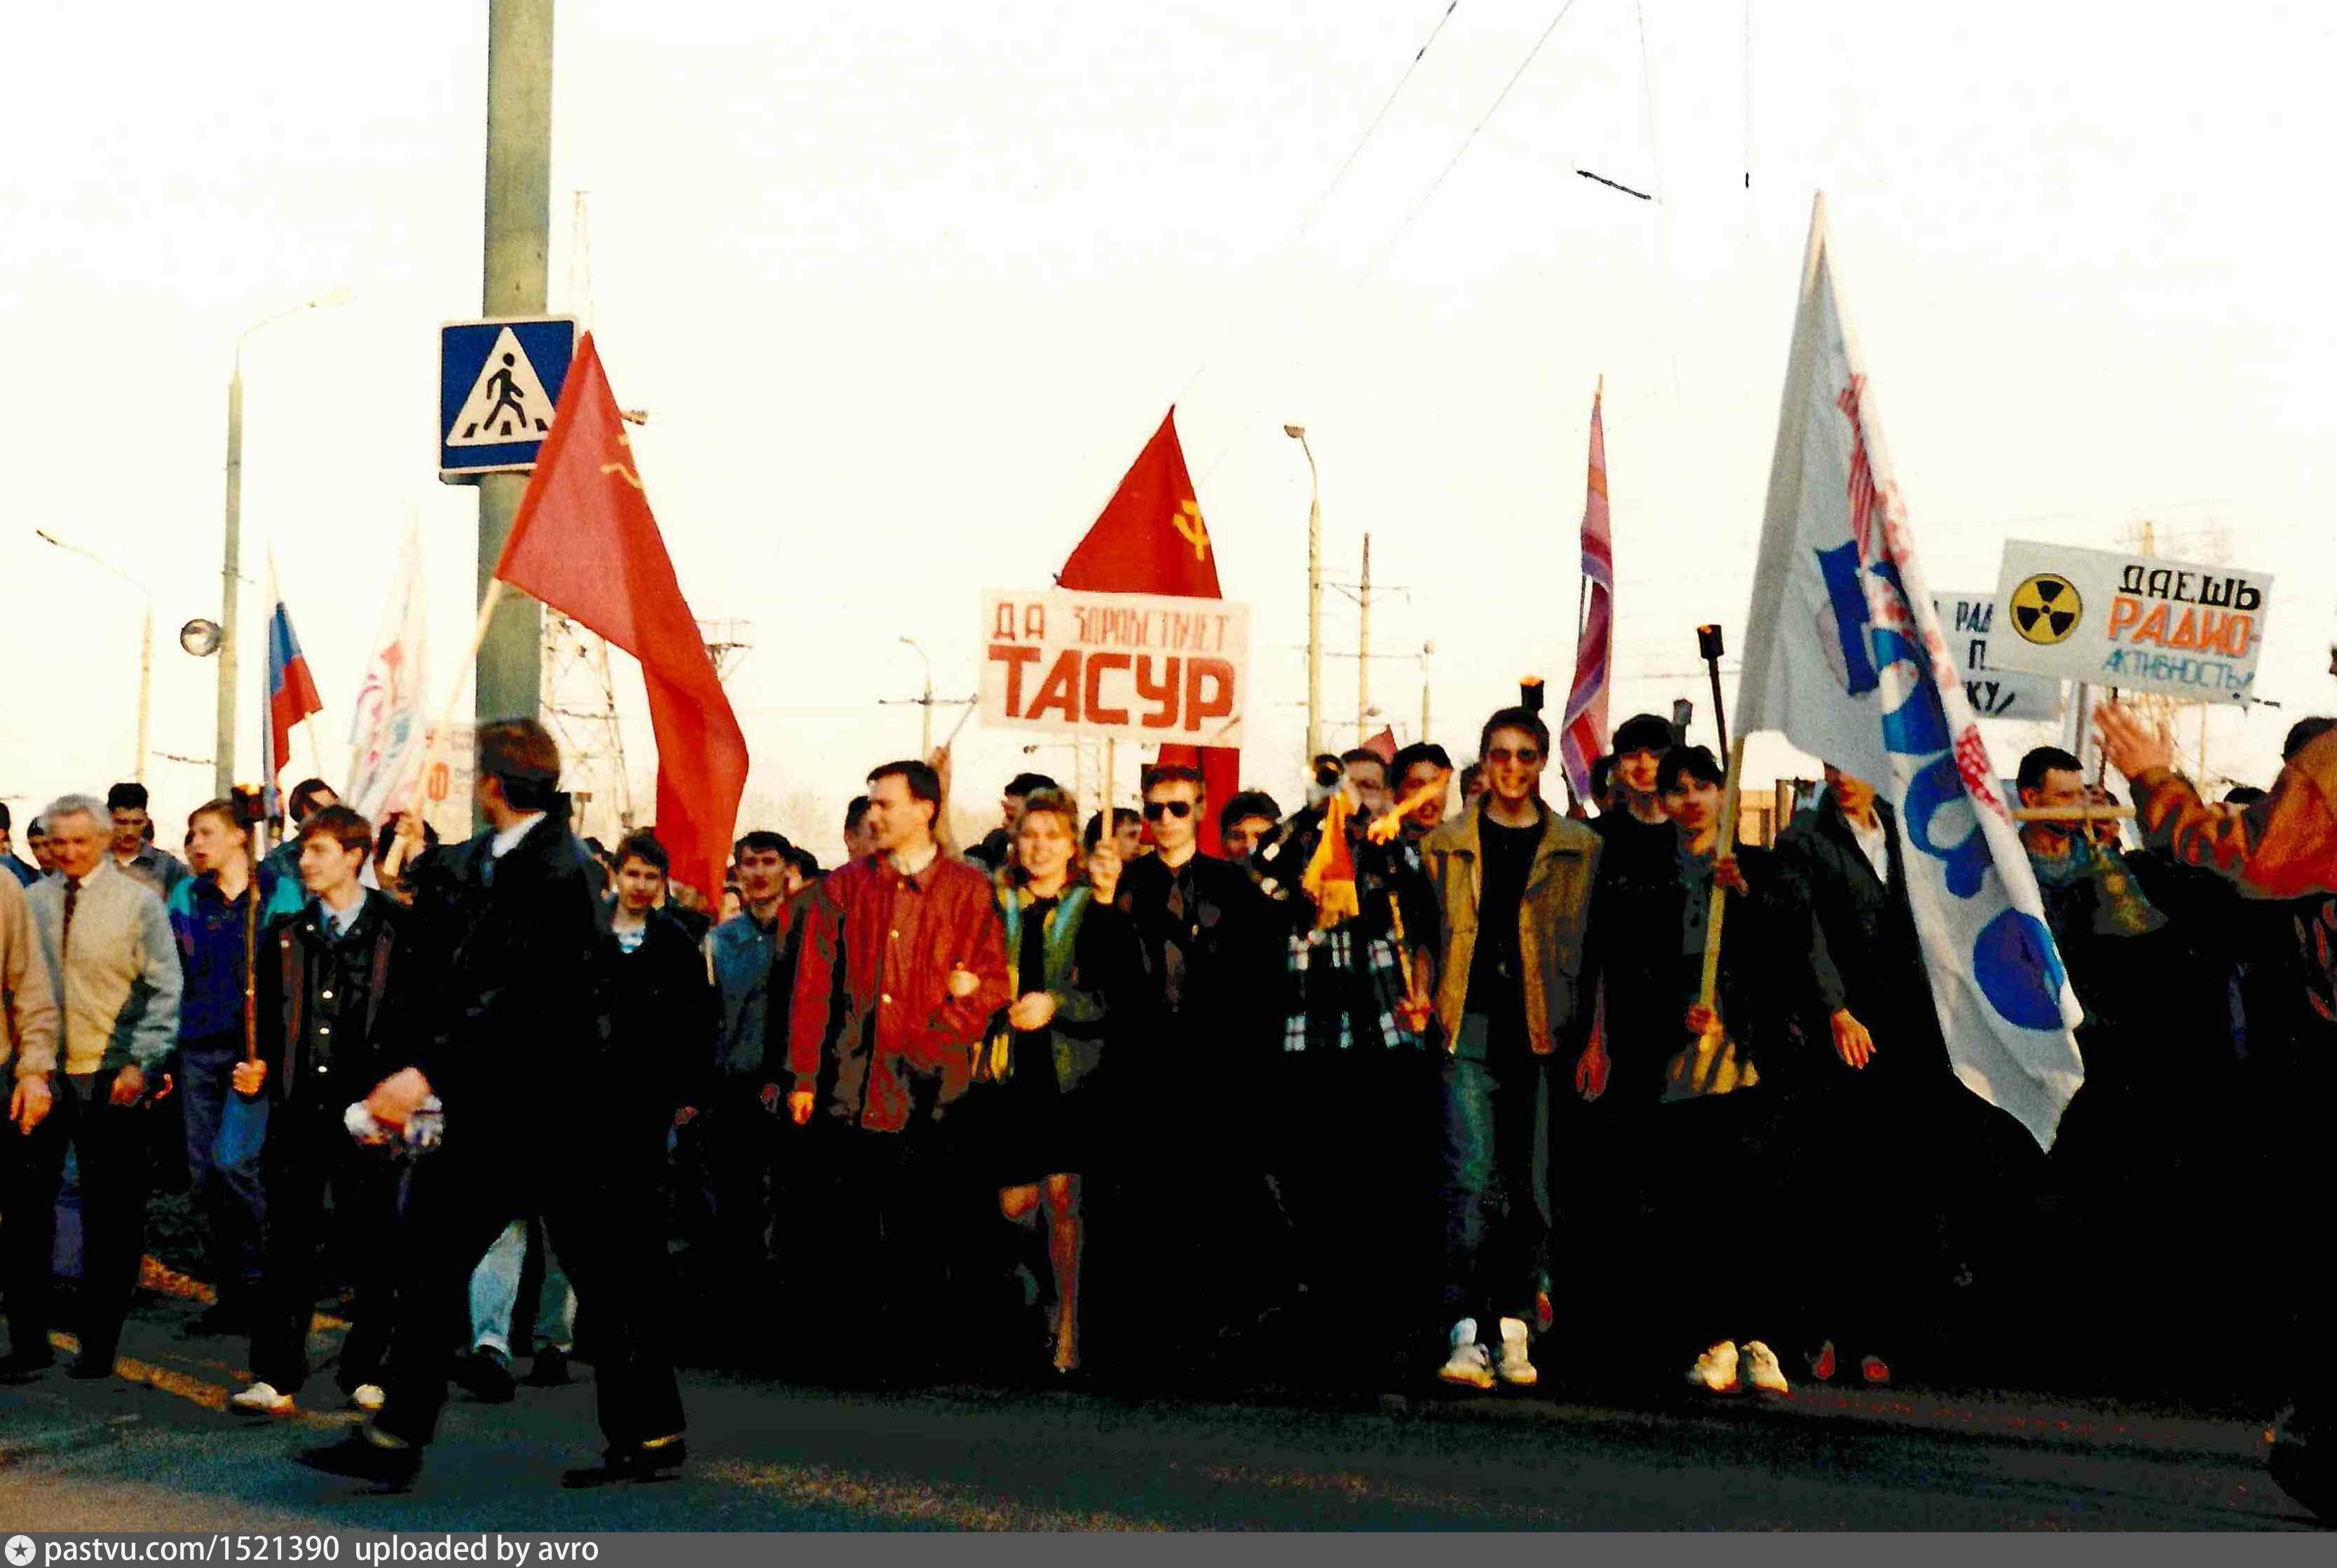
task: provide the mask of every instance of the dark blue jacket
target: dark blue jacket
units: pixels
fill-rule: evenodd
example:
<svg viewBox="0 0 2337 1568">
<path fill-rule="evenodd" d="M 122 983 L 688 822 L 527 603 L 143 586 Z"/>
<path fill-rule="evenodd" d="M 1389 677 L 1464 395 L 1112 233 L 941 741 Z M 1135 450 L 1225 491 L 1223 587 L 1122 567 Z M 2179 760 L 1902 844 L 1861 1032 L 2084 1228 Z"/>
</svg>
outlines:
<svg viewBox="0 0 2337 1568">
<path fill-rule="evenodd" d="M 172 889 L 166 902 L 184 977 L 178 1037 L 181 1044 L 241 1032 L 245 974 L 245 913 L 250 890 L 231 905 L 220 896 L 215 874 L 187 877 Z M 298 880 L 280 877 L 263 863 L 255 879 L 260 904 L 252 945 L 259 946 L 259 934 L 276 917 L 298 911 L 305 897 Z"/>
</svg>

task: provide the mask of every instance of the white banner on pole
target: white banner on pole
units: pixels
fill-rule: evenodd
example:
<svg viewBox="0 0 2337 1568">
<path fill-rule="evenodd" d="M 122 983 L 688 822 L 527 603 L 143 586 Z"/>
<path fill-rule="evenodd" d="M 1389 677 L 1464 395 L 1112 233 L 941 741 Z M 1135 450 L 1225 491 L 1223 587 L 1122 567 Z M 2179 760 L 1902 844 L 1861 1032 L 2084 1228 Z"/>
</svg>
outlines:
<svg viewBox="0 0 2337 1568">
<path fill-rule="evenodd" d="M 353 710 L 348 805 L 377 826 L 391 812 L 414 809 L 420 802 L 426 738 L 426 607 L 418 529 L 410 517 L 401 540 L 396 568 Z"/>
<path fill-rule="evenodd" d="M 1932 995 L 1955 1073 L 1970 1091 L 2013 1115 L 2047 1148 L 2084 1073 L 2073 1031 L 2082 1015 L 2044 919 L 2041 897 L 1927 588 L 1831 266 L 1821 198 L 1813 218 L 1772 468 L 1738 702 L 1743 731 L 1782 730 L 1794 745 L 1874 784 L 1893 807 L 1911 901 Z"/>
</svg>

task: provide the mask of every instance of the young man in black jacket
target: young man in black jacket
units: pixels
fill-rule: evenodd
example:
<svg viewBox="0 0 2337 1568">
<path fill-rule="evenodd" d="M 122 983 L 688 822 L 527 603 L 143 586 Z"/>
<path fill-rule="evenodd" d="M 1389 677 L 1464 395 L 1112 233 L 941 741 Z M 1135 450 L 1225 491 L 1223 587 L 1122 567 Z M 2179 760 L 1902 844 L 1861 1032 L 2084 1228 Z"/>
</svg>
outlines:
<svg viewBox="0 0 2337 1568">
<path fill-rule="evenodd" d="M 370 824 L 350 808 L 332 804 L 303 822 L 295 862 L 309 899 L 299 910 L 272 920 L 259 943 L 255 969 L 259 1056 L 232 1069 L 232 1092 L 269 1100 L 269 1119 L 259 1161 L 269 1222 L 260 1298 L 251 1338 L 252 1384 L 230 1401 L 240 1412 L 288 1415 L 308 1373 L 307 1343 L 315 1296 L 315 1259 L 326 1229 L 329 1189 L 336 1258 L 355 1269 L 358 1295 L 353 1325 L 340 1354 L 337 1381 L 352 1406 L 370 1411 L 383 1405 L 380 1370 L 388 1340 L 394 1279 L 381 1240 L 396 1225 L 397 1169 L 386 1151 L 358 1147 L 343 1123 L 347 1108 L 383 1076 L 385 1044 L 398 1030 L 392 1003 L 405 975 L 402 907 L 357 881 L 374 843 Z"/>
<path fill-rule="evenodd" d="M 1157 850 L 1119 871 L 1115 899 L 1135 930 L 1145 969 L 1145 993 L 1109 1073 L 1121 1110 L 1110 1188 L 1126 1218 L 1107 1233 L 1146 1239 L 1125 1269 L 1108 1253 L 1097 1271 L 1107 1295 L 1124 1285 L 1127 1308 L 1100 1313 L 1099 1322 L 1145 1320 L 1142 1331 L 1169 1366 L 1182 1364 L 1178 1352 L 1255 1314 L 1273 1218 L 1254 1088 L 1274 1062 L 1276 1021 L 1264 999 L 1281 977 L 1282 928 L 1276 911 L 1242 866 L 1199 852 L 1198 833 L 1208 806 L 1201 773 L 1191 767 L 1160 765 L 1143 775 L 1144 811 Z M 1199 1121 L 1162 1112 L 1198 1083 L 1223 1083 L 1233 1092 L 1189 1102 Z"/>
<path fill-rule="evenodd" d="M 382 1413 L 346 1444 L 301 1455 L 310 1466 L 401 1488 L 413 1481 L 444 1403 L 452 1353 L 464 1336 L 464 1285 L 480 1258 L 514 1214 L 540 1213 L 596 1330 L 596 1395 L 608 1451 L 600 1467 L 568 1472 L 572 1487 L 651 1477 L 678 1468 L 686 1457 L 681 1404 L 664 1336 L 652 1322 L 667 1270 L 653 1198 L 614 1154 L 634 1132 L 612 1106 L 602 1001 L 604 932 L 588 853 L 570 831 L 556 741 L 533 719 L 483 725 L 477 738 L 476 798 L 490 827 L 464 846 L 436 851 L 419 867 L 411 923 L 421 963 L 419 1004 L 429 1015 L 407 1035 L 406 1064 L 375 1085 L 365 1104 L 376 1123 L 403 1131 L 434 1097 L 444 1106 L 443 1143 L 417 1161 L 396 1242 L 408 1276 L 399 1298 Z"/>
<path fill-rule="evenodd" d="M 1811 1374 L 1826 1381 L 1852 1357 L 1865 1383 L 1885 1385 L 1892 1375 L 1885 1354 L 1907 1344 L 1925 1262 L 1937 1262 L 1944 1220 L 1931 1171 L 1941 1168 L 1937 1141 L 1964 1093 L 1952 1076 L 1908 896 L 1902 846 L 1894 814 L 1872 786 L 1828 764 L 1825 793 L 1814 809 L 1800 814 L 1777 840 L 1781 973 L 1802 982 L 1795 1007 L 1806 1047 L 1792 1063 L 1773 1063 L 1773 1075 L 1794 1092 L 1800 1171 L 1812 1188 L 1793 1208 L 1810 1240 Z M 1791 938 L 1782 933 L 1786 920 L 1806 922 Z"/>
<path fill-rule="evenodd" d="M 606 1008 L 610 1029 L 611 1090 L 630 1129 L 621 1138 L 615 1158 L 630 1164 L 637 1179 L 653 1184 L 661 1179 L 668 1133 L 678 1108 L 700 1099 L 720 1020 L 703 947 L 657 901 L 670 874 L 668 852 L 653 835 L 640 831 L 627 838 L 615 850 L 616 896 L 610 908 Z"/>
</svg>

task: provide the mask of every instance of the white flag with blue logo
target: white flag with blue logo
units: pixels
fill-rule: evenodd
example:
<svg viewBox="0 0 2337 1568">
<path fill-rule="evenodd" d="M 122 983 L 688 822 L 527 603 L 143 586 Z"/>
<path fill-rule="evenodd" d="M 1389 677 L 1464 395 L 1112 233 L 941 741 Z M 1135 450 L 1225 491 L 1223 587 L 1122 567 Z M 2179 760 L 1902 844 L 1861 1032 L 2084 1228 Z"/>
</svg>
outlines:
<svg viewBox="0 0 2337 1568">
<path fill-rule="evenodd" d="M 1814 213 L 1771 475 L 1738 701 L 1742 731 L 1781 730 L 1795 746 L 1875 785 L 1896 807 L 1910 898 L 1952 1066 L 1969 1090 L 2016 1117 L 2048 1149 L 2062 1112 L 2083 1080 L 2073 1029 L 2082 1015 L 2043 918 L 2039 892 L 1936 614 L 1874 416 L 1874 403 L 1836 289 L 1820 199 Z"/>
</svg>

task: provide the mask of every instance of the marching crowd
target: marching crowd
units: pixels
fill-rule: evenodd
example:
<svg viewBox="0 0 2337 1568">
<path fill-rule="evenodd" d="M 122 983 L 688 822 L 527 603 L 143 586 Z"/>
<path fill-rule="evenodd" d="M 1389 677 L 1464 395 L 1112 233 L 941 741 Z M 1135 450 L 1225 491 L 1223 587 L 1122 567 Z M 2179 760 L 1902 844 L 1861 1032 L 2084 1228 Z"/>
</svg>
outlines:
<svg viewBox="0 0 2337 1568">
<path fill-rule="evenodd" d="M 479 837 L 439 846 L 416 818 L 370 824 L 314 779 L 291 792 L 289 841 L 259 860 L 247 802 L 223 799 L 193 813 L 181 862 L 155 846 L 142 788 L 58 799 L 28 825 L 29 865 L 0 837 L 0 1058 L 13 1082 L 0 1163 L 9 1380 L 49 1371 L 54 1204 L 70 1149 L 83 1231 L 72 1377 L 110 1374 L 144 1253 L 152 1106 L 178 1096 L 191 1201 L 218 1300 L 193 1329 L 249 1336 L 249 1413 L 287 1413 L 306 1387 L 318 1290 L 349 1288 L 337 1387 L 371 1419 L 308 1464 L 398 1485 L 416 1475 L 452 1378 L 490 1400 L 591 1358 L 608 1452 L 575 1485 L 670 1473 L 686 1455 L 676 1360 L 893 1385 L 969 1374 L 1178 1390 L 1209 1377 L 1378 1390 L 1397 1376 L 1482 1390 L 1623 1375 L 1701 1396 L 1787 1396 L 1803 1380 L 1887 1383 L 1945 1352 L 1955 1293 L 1997 1270 L 2061 1293 L 2019 1320 L 2042 1337 L 2058 1311 L 2139 1357 L 2215 1355 L 2204 1321 L 2284 1331 L 2283 1483 L 2309 1502 L 2320 1473 L 2297 1468 L 2327 1408 L 2314 1136 L 2337 1049 L 2337 722 L 2297 724 L 2274 787 L 2205 801 L 2156 737 L 2113 703 L 2100 723 L 2129 804 L 2050 747 L 2020 761 L 2024 808 L 2117 807 L 2021 827 L 2083 1023 L 2087 1078 L 2050 1156 L 1956 1079 L 1908 892 L 1904 835 L 1873 784 L 1839 771 L 1769 848 L 1738 841 L 1718 760 L 1652 715 L 1624 722 L 1579 806 L 1546 799 L 1550 734 L 1530 708 L 1494 712 L 1464 770 L 1437 744 L 1317 759 L 1299 809 L 1252 790 L 1212 800 L 1196 768 L 1148 769 L 1140 810 L 1090 814 L 1049 778 L 1013 779 L 996 830 L 961 853 L 946 843 L 943 776 L 924 760 L 877 767 L 845 819 L 848 860 L 835 869 L 768 829 L 739 838 L 719 909 L 674 884 L 653 830 L 606 849 L 572 833 L 556 744 L 530 720 L 479 730 Z M 2205 1259 L 2245 1259 L 2270 1299 L 2202 1319 L 2169 1278 Z"/>
</svg>

